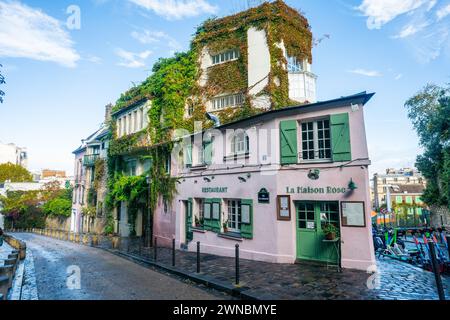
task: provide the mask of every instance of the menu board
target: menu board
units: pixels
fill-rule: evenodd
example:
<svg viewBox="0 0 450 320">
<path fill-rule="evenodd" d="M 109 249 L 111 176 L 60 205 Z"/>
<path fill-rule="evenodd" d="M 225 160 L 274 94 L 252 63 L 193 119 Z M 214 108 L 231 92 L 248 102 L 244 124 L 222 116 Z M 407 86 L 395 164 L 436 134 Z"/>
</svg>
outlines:
<svg viewBox="0 0 450 320">
<path fill-rule="evenodd" d="M 366 227 L 365 210 L 365 206 L 364 202 L 342 202 L 342 225 L 348 227 Z"/>
<path fill-rule="evenodd" d="M 278 220 L 285 221 L 290 221 L 291 219 L 290 197 L 291 196 L 288 195 L 284 196 L 278 196 L 277 199 L 277 212 Z"/>
</svg>

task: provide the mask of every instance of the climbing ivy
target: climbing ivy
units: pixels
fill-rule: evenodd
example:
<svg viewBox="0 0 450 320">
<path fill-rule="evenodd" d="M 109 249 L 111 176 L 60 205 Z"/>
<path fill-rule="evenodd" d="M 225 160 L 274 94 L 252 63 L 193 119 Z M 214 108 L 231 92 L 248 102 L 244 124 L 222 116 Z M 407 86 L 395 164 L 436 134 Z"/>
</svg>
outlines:
<svg viewBox="0 0 450 320">
<path fill-rule="evenodd" d="M 171 137 L 174 129 L 185 129 L 193 133 L 195 122 L 201 121 L 205 130 L 214 124 L 206 118 L 206 101 L 221 93 L 243 93 L 245 97 L 244 105 L 240 108 L 227 108 L 217 113 L 222 123 L 229 123 L 265 111 L 251 105 L 253 97 L 249 96 L 248 79 L 248 46 L 247 36 L 249 28 L 253 27 L 259 30 L 265 30 L 271 57 L 271 71 L 267 76 L 268 84 L 261 94 L 269 95 L 272 109 L 289 106 L 293 103 L 289 98 L 289 89 L 286 57 L 279 44 L 283 43 L 288 55 L 296 58 L 300 61 L 306 59 L 312 62 L 312 35 L 309 24 L 304 16 L 281 1 L 277 0 L 222 19 L 209 19 L 199 26 L 188 51 L 183 53 L 176 53 L 174 57 L 161 59 L 154 64 L 152 75 L 120 96 L 113 109 L 114 112 L 148 100 L 152 103 L 148 113 L 150 124 L 148 128 L 138 133 L 121 138 L 116 137 L 114 120 L 110 126 L 112 134 L 108 158 L 108 187 L 110 191 L 105 203 L 110 212 L 121 201 L 128 202 L 132 216 L 139 202 L 137 194 L 142 197 L 144 188 L 143 177 L 126 177 L 122 175 L 123 156 L 143 154 L 151 160 L 152 166 L 148 174 L 151 180 L 150 193 L 150 207 L 154 210 L 161 197 L 166 206 L 171 203 L 176 193 L 177 180 L 166 173 L 165 164 L 172 151 Z M 239 59 L 202 70 L 201 65 L 205 46 L 212 53 L 219 53 L 226 50 L 238 48 L 240 53 Z M 113 228 L 112 213 L 108 213 L 108 230 Z M 191 110 L 187 117 L 187 109 Z"/>
</svg>

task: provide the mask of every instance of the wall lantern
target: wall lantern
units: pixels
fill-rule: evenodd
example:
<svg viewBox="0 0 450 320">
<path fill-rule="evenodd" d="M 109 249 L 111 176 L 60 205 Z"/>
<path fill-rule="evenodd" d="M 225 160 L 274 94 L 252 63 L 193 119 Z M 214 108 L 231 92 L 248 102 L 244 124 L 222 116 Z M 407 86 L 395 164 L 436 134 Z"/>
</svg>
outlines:
<svg viewBox="0 0 450 320">
<path fill-rule="evenodd" d="M 318 169 L 312 169 L 314 170 L 310 170 L 308 174 L 308 178 L 312 180 L 318 180 L 320 176 L 320 170 Z"/>
<path fill-rule="evenodd" d="M 204 177 L 203 179 L 204 181 L 209 183 L 210 181 L 211 183 L 211 179 L 207 177 Z"/>
<path fill-rule="evenodd" d="M 351 179 L 348 185 L 348 188 L 352 191 L 356 190 L 358 188 L 354 181 Z"/>
</svg>

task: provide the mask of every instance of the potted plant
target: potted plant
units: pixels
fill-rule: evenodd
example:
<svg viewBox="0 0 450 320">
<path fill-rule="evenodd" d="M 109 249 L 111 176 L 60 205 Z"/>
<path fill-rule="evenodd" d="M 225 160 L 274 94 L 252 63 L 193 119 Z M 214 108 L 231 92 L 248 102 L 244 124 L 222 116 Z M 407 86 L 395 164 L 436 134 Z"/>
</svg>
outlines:
<svg viewBox="0 0 450 320">
<path fill-rule="evenodd" d="M 337 236 L 338 232 L 338 230 L 335 225 L 328 223 L 322 229 L 325 235 L 325 239 L 328 240 L 335 240 Z"/>
<path fill-rule="evenodd" d="M 223 223 L 224 234 L 225 233 L 229 232 L 228 231 L 228 219 L 227 221 Z"/>
</svg>

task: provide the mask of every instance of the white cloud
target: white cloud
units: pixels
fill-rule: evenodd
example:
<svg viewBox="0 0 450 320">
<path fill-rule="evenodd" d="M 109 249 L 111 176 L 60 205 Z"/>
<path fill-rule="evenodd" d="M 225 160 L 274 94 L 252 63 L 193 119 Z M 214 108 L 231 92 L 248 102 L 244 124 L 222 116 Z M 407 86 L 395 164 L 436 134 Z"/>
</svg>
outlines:
<svg viewBox="0 0 450 320">
<path fill-rule="evenodd" d="M 400 80 L 403 76 L 403 74 L 398 74 L 395 76 L 395 80 Z"/>
<path fill-rule="evenodd" d="M 411 24 L 404 26 L 402 30 L 396 35 L 392 37 L 394 38 L 405 38 L 413 35 L 421 31 L 427 27 L 428 25 L 429 27 L 429 23 L 424 23 L 420 24 Z"/>
<path fill-rule="evenodd" d="M 368 17 L 367 24 L 368 29 L 380 29 L 384 25 L 397 17 L 403 14 L 408 13 L 420 7 L 425 4 L 428 4 L 428 8 L 431 9 L 435 4 L 435 0 L 364 0 L 361 5 L 356 8 L 360 11 L 366 16 Z"/>
<path fill-rule="evenodd" d="M 53 17 L 49 16 L 40 10 L 35 9 L 16 1 L 0 2 L 0 57 L 27 58 L 42 61 L 51 61 L 67 67 L 75 67 L 80 57 L 73 47 L 74 44 L 69 35 L 63 28 L 61 23 Z"/>
<path fill-rule="evenodd" d="M 440 9 L 436 12 L 436 14 L 438 21 L 439 21 L 443 19 L 449 15 L 450 15 L 450 4 Z"/>
<path fill-rule="evenodd" d="M 383 75 L 378 71 L 373 70 L 359 69 L 355 69 L 353 70 L 352 70 L 346 71 L 350 73 L 366 76 L 369 77 L 380 77 Z"/>
<path fill-rule="evenodd" d="M 130 68 L 136 68 L 145 67 L 145 62 L 149 57 L 152 53 L 152 52 L 148 50 L 140 53 L 135 53 L 118 48 L 117 50 L 116 48 L 116 55 L 122 59 L 123 60 L 117 64 L 120 66 Z"/>
<path fill-rule="evenodd" d="M 203 13 L 213 14 L 217 12 L 217 7 L 212 5 L 206 0 L 128 0 L 135 4 L 149 10 L 154 11 L 158 15 L 165 17 L 167 19 L 181 19 L 187 17 L 192 17 L 197 16 Z"/>
<path fill-rule="evenodd" d="M 164 41 L 167 46 L 171 49 L 175 51 L 177 50 L 181 50 L 182 48 L 181 44 L 175 39 L 165 33 L 166 32 L 158 31 L 145 30 L 141 31 L 133 31 L 131 34 L 132 37 L 141 43 L 147 45 Z"/>
</svg>

